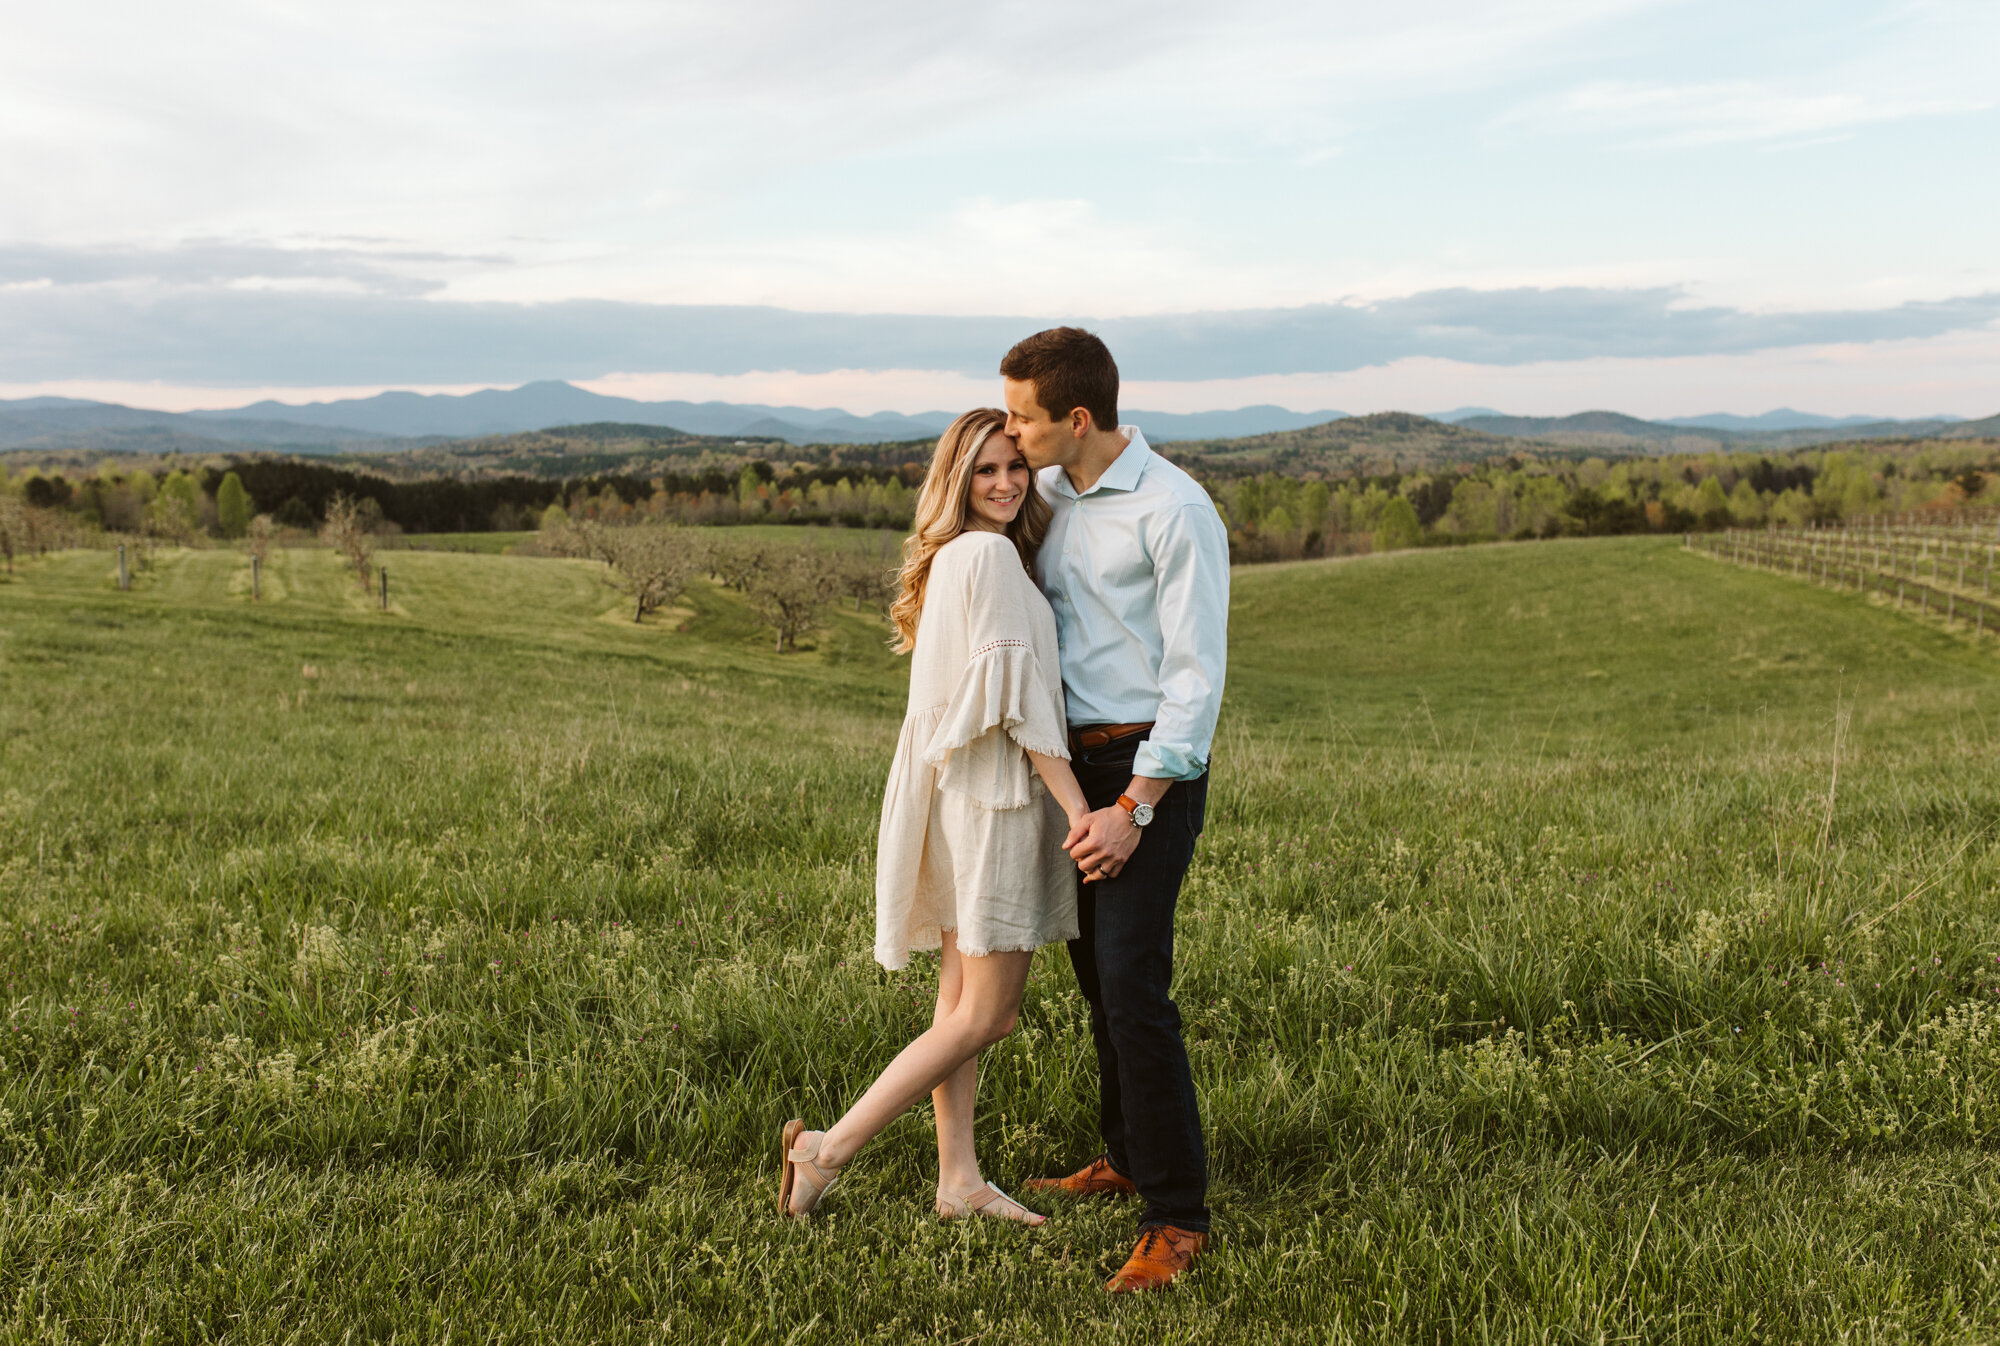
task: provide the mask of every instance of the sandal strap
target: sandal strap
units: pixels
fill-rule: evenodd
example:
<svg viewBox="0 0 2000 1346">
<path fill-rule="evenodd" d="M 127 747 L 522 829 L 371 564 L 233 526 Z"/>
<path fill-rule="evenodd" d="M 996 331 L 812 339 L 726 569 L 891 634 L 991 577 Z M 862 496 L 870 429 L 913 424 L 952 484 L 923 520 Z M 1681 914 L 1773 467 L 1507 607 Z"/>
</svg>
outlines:
<svg viewBox="0 0 2000 1346">
<path fill-rule="evenodd" d="M 807 1206 L 808 1211 L 833 1187 L 845 1165 L 830 1170 L 817 1163 L 820 1147 L 819 1141 L 824 1139 L 823 1132 L 809 1150 L 803 1145 L 787 1150 L 787 1158 L 794 1168 L 793 1179 L 795 1185 L 803 1185 L 810 1189 L 806 1194 L 810 1199 Z"/>
<path fill-rule="evenodd" d="M 983 1187 L 967 1194 L 963 1199 L 964 1206 L 971 1212 L 987 1214 L 987 1208 L 998 1202 L 1014 1208 L 1018 1215 L 1029 1216 L 1034 1214 L 989 1180 Z M 992 1212 L 997 1216 L 1001 1212 Z"/>
<path fill-rule="evenodd" d="M 822 1166 L 817 1162 L 820 1148 L 816 1143 L 809 1152 L 803 1147 L 796 1147 L 790 1151 L 788 1156 L 795 1165 L 810 1169 L 818 1180 L 818 1185 L 823 1187 L 830 1184 L 840 1173 L 844 1165 L 829 1169 Z"/>
<path fill-rule="evenodd" d="M 1005 1194 L 996 1185 L 989 1181 L 985 1185 L 966 1194 L 963 1199 L 964 1204 L 969 1210 L 980 1211 L 997 1200 L 1008 1200 Z"/>
</svg>

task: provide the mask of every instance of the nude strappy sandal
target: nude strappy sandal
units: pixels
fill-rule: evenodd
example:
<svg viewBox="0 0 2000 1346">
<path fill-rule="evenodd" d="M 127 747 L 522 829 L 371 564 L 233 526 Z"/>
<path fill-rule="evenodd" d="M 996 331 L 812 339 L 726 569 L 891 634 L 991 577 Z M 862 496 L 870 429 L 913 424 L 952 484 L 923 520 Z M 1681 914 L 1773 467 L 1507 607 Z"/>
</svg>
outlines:
<svg viewBox="0 0 2000 1346">
<path fill-rule="evenodd" d="M 961 1197 L 951 1195 L 939 1189 L 936 1202 L 936 1211 L 939 1218 L 946 1220 L 964 1218 L 975 1214 L 1009 1221 L 1031 1228 L 1046 1223 L 1046 1217 L 1028 1209 L 989 1181 L 983 1187 L 975 1189 Z"/>
<path fill-rule="evenodd" d="M 798 1142 L 806 1129 L 803 1120 L 796 1118 L 786 1122 L 781 1132 L 780 1212 L 790 1218 L 803 1219 L 810 1215 L 839 1178 L 840 1168 L 826 1169 L 816 1161 L 824 1136 L 823 1132 L 807 1147 Z M 792 1207 L 793 1192 L 801 1187 L 805 1193 L 804 1209 L 795 1212 Z"/>
</svg>

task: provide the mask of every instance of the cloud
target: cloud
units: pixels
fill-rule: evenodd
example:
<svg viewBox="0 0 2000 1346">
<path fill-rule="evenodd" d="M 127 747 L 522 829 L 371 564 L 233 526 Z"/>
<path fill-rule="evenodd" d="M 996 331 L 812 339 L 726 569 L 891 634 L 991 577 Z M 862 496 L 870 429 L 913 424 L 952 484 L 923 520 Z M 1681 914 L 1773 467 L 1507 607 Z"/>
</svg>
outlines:
<svg viewBox="0 0 2000 1346">
<path fill-rule="evenodd" d="M 1991 100 L 1885 99 L 1846 91 L 1794 92 L 1746 80 L 1678 84 L 1598 79 L 1578 86 L 1554 101 L 1531 105 L 1504 119 L 1595 131 L 1625 133 L 1670 146 L 1694 146 L 1743 141 L 1808 140 L 1845 132 L 1867 124 L 1977 111 L 1992 106 Z"/>
<path fill-rule="evenodd" d="M 413 268 L 428 272 L 461 263 L 502 264 L 507 259 L 495 256 L 465 256 L 432 251 L 319 245 L 284 247 L 267 243 L 218 240 L 190 240 L 171 245 L 84 247 L 24 243 L 0 244 L 0 285 L 44 285 L 69 286 L 141 281 L 176 286 L 236 285 L 263 288 L 337 289 L 372 294 L 411 296 L 439 291 L 445 283 L 431 275 L 413 274 Z"/>
<path fill-rule="evenodd" d="M 542 378 L 593 379 L 618 370 L 737 375 L 756 371 L 937 370 L 989 377 L 1006 347 L 1023 335 L 1061 320 L 1083 322 L 1106 336 L 1128 378 L 1171 381 L 1350 371 L 1421 356 L 1491 366 L 1599 358 L 1655 358 L 1727 354 L 1812 345 L 1906 340 L 1982 328 L 2000 318 L 2000 292 L 1878 308 L 1764 313 L 1726 306 L 1690 306 L 1678 287 L 1439 289 L 1376 302 L 1116 317 L 807 313 L 772 307 L 665 305 L 573 300 L 536 304 L 459 302 L 384 294 L 337 294 L 220 287 L 147 290 L 119 284 L 71 284 L 0 289 L 0 365 L 17 384 L 82 379 L 154 380 L 214 386 L 513 383 Z"/>
</svg>

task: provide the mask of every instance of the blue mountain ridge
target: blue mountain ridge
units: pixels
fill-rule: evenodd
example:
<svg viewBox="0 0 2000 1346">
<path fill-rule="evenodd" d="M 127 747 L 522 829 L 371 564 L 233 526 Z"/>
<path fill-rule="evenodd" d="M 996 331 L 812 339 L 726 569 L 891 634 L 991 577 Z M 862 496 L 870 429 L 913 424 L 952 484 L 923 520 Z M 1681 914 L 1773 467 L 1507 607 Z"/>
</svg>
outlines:
<svg viewBox="0 0 2000 1346">
<path fill-rule="evenodd" d="M 389 391 L 369 397 L 295 404 L 266 400 L 240 407 L 173 413 L 57 396 L 0 401 L 0 447 L 109 447 L 158 450 L 224 442 L 312 452 L 394 449 L 396 439 L 478 437 L 603 422 L 671 428 L 698 435 L 787 440 L 794 443 L 863 443 L 930 438 L 950 423 L 954 412 L 852 414 L 841 409 L 719 402 L 649 401 L 601 395 L 557 379 L 507 389 L 491 388 L 460 395 Z M 1594 428 L 1597 420 L 1623 422 L 1641 433 L 1676 428 L 1738 434 L 1860 426 L 1885 427 L 1902 423 L 1863 416 L 1833 418 L 1782 408 L 1752 418 L 1721 413 L 1646 422 L 1605 412 L 1565 418 L 1506 417 L 1488 407 L 1465 406 L 1430 417 L 1507 435 Z M 1129 409 L 1121 414 L 1156 442 L 1230 438 L 1304 428 L 1347 417 L 1334 409 L 1301 413 L 1264 403 L 1230 410 L 1176 413 Z M 1961 417 L 1930 417 L 1933 428 Z"/>
</svg>

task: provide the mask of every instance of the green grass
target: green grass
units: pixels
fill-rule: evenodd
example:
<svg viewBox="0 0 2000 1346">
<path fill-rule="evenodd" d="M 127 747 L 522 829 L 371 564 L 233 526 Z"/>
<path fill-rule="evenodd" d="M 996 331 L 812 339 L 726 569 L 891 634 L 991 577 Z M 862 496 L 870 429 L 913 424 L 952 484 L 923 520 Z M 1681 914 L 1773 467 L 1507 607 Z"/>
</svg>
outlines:
<svg viewBox="0 0 2000 1346">
<path fill-rule="evenodd" d="M 774 1130 L 785 1116 L 830 1119 L 928 1016 L 926 968 L 888 975 L 869 962 L 873 827 L 904 688 L 876 614 L 837 613 L 805 652 L 778 657 L 732 595 L 699 587 L 683 610 L 635 626 L 591 562 L 392 552 L 394 612 L 376 613 L 326 552 L 284 551 L 253 606 L 240 555 L 168 552 L 123 595 L 102 552 L 30 561 L 0 595 L 0 1336 L 23 1339 L 643 1341 L 1989 1340 L 2000 1333 L 2000 920 L 1999 657 L 1987 646 L 1846 596 L 1634 540 L 1464 549 L 1237 572 L 1230 688 L 1207 833 L 1182 906 L 1179 994 L 1210 1134 L 1219 1244 L 1186 1285 L 1131 1303 L 1096 1288 L 1126 1251 L 1130 1207 L 1061 1208 L 1042 1231 L 937 1225 L 928 1215 L 929 1132 L 915 1113 L 864 1154 L 813 1228 L 774 1217 Z M 982 1155 L 1003 1186 L 1093 1154 L 1092 1071 L 1082 1009 L 1060 949 L 1039 956 L 1020 1030 L 984 1063 Z"/>
<path fill-rule="evenodd" d="M 899 557 L 903 533 L 888 530 L 843 528 L 830 526 L 769 524 L 732 526 L 707 531 L 713 538 L 855 549 L 883 555 L 890 563 Z M 538 535 L 533 530 L 516 532 L 404 534 L 390 541 L 384 549 L 383 560 L 392 557 L 400 550 L 450 551 L 483 554 L 506 554 Z"/>
</svg>

